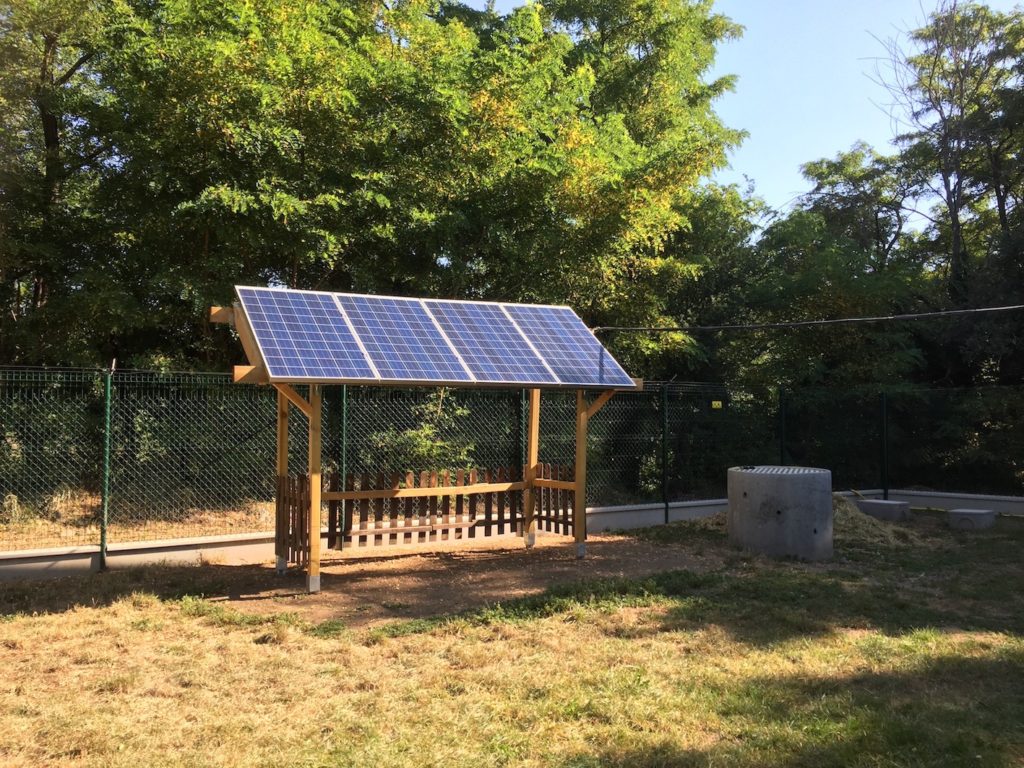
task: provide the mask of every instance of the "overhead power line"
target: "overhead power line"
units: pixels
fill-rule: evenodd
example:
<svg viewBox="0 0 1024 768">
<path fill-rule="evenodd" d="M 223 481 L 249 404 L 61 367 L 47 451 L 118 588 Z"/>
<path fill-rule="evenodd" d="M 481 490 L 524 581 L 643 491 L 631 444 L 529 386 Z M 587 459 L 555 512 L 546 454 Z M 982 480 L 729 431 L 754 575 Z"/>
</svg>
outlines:
<svg viewBox="0 0 1024 768">
<path fill-rule="evenodd" d="M 989 307 L 882 316 L 860 317 L 768 323 L 694 326 L 655 327 L 598 326 L 592 329 L 594 333 L 607 332 L 682 332 L 688 333 L 704 331 L 751 331 L 837 325 L 847 325 L 882 322 L 907 321 L 937 318 L 1024 310 L 1024 304 Z"/>
</svg>

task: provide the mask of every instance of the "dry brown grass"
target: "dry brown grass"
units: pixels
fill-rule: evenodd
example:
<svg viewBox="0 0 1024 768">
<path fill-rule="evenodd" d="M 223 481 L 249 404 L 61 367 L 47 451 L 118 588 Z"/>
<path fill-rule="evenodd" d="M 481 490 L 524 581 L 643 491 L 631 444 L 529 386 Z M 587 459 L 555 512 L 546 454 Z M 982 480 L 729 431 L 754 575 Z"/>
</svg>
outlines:
<svg viewBox="0 0 1024 768">
<path fill-rule="evenodd" d="M 99 495 L 80 491 L 63 491 L 55 494 L 40 508 L 27 509 L 13 495 L 3 498 L 0 513 L 0 549 L 9 551 L 76 546 L 99 545 L 101 502 Z M 140 508 L 136 514 L 119 507 L 117 516 L 111 523 L 108 536 L 110 543 L 159 540 L 249 532 L 269 531 L 273 529 L 273 503 L 253 501 L 232 509 L 183 508 L 172 515 L 154 516 L 151 510 Z"/>
<path fill-rule="evenodd" d="M 465 607 L 455 616 L 439 616 L 444 610 L 396 609 L 413 620 L 393 623 L 323 620 L 323 598 L 274 595 L 263 601 L 219 601 L 174 595 L 210 589 L 199 573 L 190 589 L 180 568 L 96 577 L 79 590 L 87 605 L 70 607 L 54 593 L 77 589 L 74 581 L 18 590 L 18 610 L 0 623 L 0 762 L 6 765 L 429 766 L 763 766 L 1016 765 L 1024 754 L 1024 642 L 1021 632 L 1020 590 L 991 591 L 993 579 L 1018 580 L 1024 525 L 986 537 L 965 538 L 928 526 L 917 533 L 940 548 L 910 545 L 897 561 L 880 555 L 870 564 L 843 560 L 824 568 L 746 558 L 709 534 L 695 543 L 662 544 L 663 558 L 675 557 L 690 570 L 564 586 L 547 595 L 531 581 L 522 600 L 503 607 Z M 939 550 L 958 573 L 933 568 L 927 590 L 941 583 L 961 601 L 955 609 L 919 607 L 919 584 L 908 578 Z M 650 544 L 610 538 L 606 546 L 654 557 Z M 417 568 L 408 560 L 394 570 L 414 583 Z M 371 574 L 379 561 L 371 560 L 342 574 Z M 551 551 L 547 572 L 557 576 L 564 560 Z M 480 569 L 495 566 L 489 555 L 476 561 Z M 259 574 L 254 589 L 273 581 Z"/>
</svg>

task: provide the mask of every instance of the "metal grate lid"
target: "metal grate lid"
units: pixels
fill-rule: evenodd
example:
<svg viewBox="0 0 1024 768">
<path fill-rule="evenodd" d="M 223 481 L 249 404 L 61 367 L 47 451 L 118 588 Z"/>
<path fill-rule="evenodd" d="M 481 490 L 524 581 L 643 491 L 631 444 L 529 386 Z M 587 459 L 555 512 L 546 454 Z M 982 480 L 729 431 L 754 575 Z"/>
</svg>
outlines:
<svg viewBox="0 0 1024 768">
<path fill-rule="evenodd" d="M 768 475 L 788 475 L 821 474 L 828 473 L 829 470 L 818 468 L 787 466 L 759 465 L 761 466 L 746 466 L 734 467 L 729 471 L 735 471 L 747 474 Z"/>
</svg>

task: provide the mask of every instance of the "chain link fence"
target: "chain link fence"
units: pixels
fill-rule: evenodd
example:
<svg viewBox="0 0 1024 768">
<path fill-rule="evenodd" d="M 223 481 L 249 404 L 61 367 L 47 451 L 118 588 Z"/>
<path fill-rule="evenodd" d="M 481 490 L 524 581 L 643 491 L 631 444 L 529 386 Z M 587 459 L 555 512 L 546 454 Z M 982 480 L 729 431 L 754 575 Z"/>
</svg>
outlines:
<svg viewBox="0 0 1024 768">
<path fill-rule="evenodd" d="M 0 368 L 0 551 L 97 544 L 104 529 L 109 543 L 269 531 L 273 526 L 276 393 L 269 387 L 233 384 L 227 375 Z M 829 468 L 837 489 L 892 487 L 1024 495 L 1024 388 L 868 391 L 812 390 L 752 393 L 718 384 L 648 383 L 641 392 L 617 394 L 589 423 L 587 505 L 608 506 L 724 497 L 728 466 L 779 462 Z M 527 397 L 523 390 L 405 389 L 325 387 L 323 469 L 350 474 L 508 467 L 520 474 L 524 462 Z M 575 393 L 549 390 L 542 397 L 540 455 L 541 461 L 571 466 L 575 456 Z M 307 433 L 305 419 L 293 410 L 289 431 L 291 472 L 305 472 Z"/>
</svg>

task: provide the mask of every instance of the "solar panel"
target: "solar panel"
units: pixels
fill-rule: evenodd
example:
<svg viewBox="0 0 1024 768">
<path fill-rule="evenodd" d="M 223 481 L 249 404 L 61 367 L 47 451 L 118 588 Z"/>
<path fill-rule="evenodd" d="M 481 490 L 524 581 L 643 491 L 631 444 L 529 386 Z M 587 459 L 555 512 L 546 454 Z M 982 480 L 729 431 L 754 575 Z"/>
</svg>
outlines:
<svg viewBox="0 0 1024 768">
<path fill-rule="evenodd" d="M 500 305 L 491 303 L 424 300 L 426 305 L 477 381 L 492 383 L 559 383 L 554 374 L 545 364 Z"/>
<path fill-rule="evenodd" d="M 535 305 L 506 305 L 507 311 L 523 333 L 558 378 L 561 384 L 583 386 L 634 387 L 632 380 L 605 349 L 577 315 L 570 308 Z"/>
<path fill-rule="evenodd" d="M 423 382 L 445 382 L 470 383 L 473 378 L 452 347 L 438 330 L 423 304 L 419 300 L 339 294 L 337 299 L 370 358 L 383 380 Z"/>
<path fill-rule="evenodd" d="M 633 388 L 633 382 L 572 310 L 566 307 L 414 299 L 237 286 L 238 296 L 272 381 L 302 381 L 469 385 L 473 384 L 548 387 Z"/>
<path fill-rule="evenodd" d="M 330 294 L 272 289 L 238 287 L 237 292 L 271 378 L 290 379 L 375 379 L 376 375 Z"/>
</svg>

